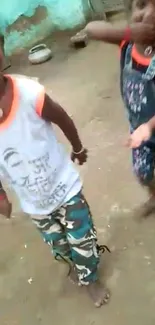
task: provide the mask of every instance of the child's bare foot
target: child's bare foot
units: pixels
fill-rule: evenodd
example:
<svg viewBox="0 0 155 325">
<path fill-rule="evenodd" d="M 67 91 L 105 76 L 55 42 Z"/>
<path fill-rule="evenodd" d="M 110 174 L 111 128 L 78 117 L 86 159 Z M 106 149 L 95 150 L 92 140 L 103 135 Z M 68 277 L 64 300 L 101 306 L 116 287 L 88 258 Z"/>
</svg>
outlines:
<svg viewBox="0 0 155 325">
<path fill-rule="evenodd" d="M 88 293 L 97 308 L 101 307 L 102 305 L 107 303 L 110 297 L 110 294 L 108 290 L 98 281 L 97 281 L 88 285 L 87 288 Z"/>
<path fill-rule="evenodd" d="M 12 209 L 12 205 L 9 201 L 6 195 L 4 194 L 3 193 L 4 197 L 0 199 L 0 214 L 4 215 L 5 217 L 9 218 L 11 217 Z M 1 197 L 1 193 L 0 195 Z"/>
<path fill-rule="evenodd" d="M 149 217 L 152 213 L 155 213 L 155 196 L 154 198 L 153 196 L 149 198 L 148 201 L 147 201 L 143 204 L 137 209 L 136 208 L 136 213 L 138 216 L 139 217 L 145 218 Z"/>
</svg>

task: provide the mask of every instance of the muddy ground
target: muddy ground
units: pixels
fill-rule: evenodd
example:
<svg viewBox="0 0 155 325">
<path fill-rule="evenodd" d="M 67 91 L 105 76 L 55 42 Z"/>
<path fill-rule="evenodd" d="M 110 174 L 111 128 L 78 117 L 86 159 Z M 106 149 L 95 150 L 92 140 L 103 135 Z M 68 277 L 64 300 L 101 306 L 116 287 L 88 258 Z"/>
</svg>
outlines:
<svg viewBox="0 0 155 325">
<path fill-rule="evenodd" d="M 137 184 L 132 174 L 130 152 L 123 145 L 128 133 L 128 128 L 119 93 L 119 54 L 117 49 L 112 46 L 91 42 L 88 47 L 79 51 L 68 50 L 68 38 L 64 38 L 57 42 L 50 40 L 54 55 L 53 59 L 49 62 L 39 66 L 30 66 L 25 56 L 13 58 L 10 72 L 24 74 L 39 77 L 41 82 L 45 84 L 50 95 L 57 99 L 73 117 L 85 145 L 89 151 L 89 161 L 80 171 L 84 179 L 84 191 L 91 206 L 98 231 L 100 242 L 109 246 L 113 254 L 103 256 L 100 270 L 101 278 L 109 287 L 112 293 L 111 302 L 100 310 L 95 309 L 83 290 L 76 288 L 66 280 L 66 266 L 53 260 L 49 248 L 44 243 L 28 218 L 17 212 L 19 208 L 14 200 L 14 218 L 10 221 L 0 219 L 0 325 L 49 325 L 53 324 L 74 325 L 100 325 L 104 324 L 113 325 L 147 325 L 152 325 L 155 320 L 155 314 L 154 310 L 155 300 L 155 218 L 153 217 L 144 222 L 138 222 L 133 212 L 133 208 L 145 199 L 145 194 Z"/>
</svg>

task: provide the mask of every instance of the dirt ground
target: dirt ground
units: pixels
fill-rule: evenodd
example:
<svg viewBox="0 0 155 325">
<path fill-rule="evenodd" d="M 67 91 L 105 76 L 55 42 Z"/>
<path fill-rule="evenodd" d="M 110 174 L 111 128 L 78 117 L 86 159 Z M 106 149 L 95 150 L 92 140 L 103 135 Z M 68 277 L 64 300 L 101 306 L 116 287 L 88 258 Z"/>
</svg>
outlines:
<svg viewBox="0 0 155 325">
<path fill-rule="evenodd" d="M 99 310 L 95 309 L 83 290 L 76 288 L 66 280 L 66 266 L 53 260 L 49 248 L 44 244 L 28 218 L 19 213 L 16 200 L 14 206 L 14 218 L 10 221 L 0 219 L 0 325 L 48 325 L 52 324 L 75 325 L 99 325 L 103 324 L 114 325 L 129 325 L 133 324 L 152 325 L 155 320 L 154 306 L 155 302 L 155 221 L 153 217 L 146 221 L 138 222 L 133 212 L 133 208 L 145 199 L 145 194 L 137 184 L 132 174 L 130 152 L 122 146 L 128 134 L 128 128 L 119 93 L 119 55 L 118 50 L 111 46 L 91 42 L 88 47 L 79 51 L 68 50 L 68 39 L 64 38 L 59 42 L 51 41 L 54 57 L 50 62 L 39 66 L 29 66 L 25 56 L 13 59 L 10 72 L 24 74 L 39 77 L 41 82 L 47 87 L 48 93 L 59 101 L 73 118 L 79 130 L 84 143 L 89 151 L 89 159 L 87 164 L 79 170 L 84 180 L 84 190 L 93 212 L 98 232 L 100 243 L 106 244 L 112 249 L 112 254 L 106 254 L 102 257 L 100 273 L 102 279 L 110 289 L 112 294 L 110 303 Z"/>
</svg>

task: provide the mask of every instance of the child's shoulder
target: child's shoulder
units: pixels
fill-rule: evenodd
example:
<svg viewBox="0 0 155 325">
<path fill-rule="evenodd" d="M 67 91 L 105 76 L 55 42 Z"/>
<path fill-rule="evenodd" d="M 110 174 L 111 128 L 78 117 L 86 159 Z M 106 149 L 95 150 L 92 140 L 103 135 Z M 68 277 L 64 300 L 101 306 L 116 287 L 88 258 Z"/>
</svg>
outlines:
<svg viewBox="0 0 155 325">
<path fill-rule="evenodd" d="M 31 80 L 39 83 L 39 78 L 35 77 L 30 77 L 25 75 L 15 74 L 10 74 L 9 76 L 15 79 L 21 80 L 25 80 L 30 81 Z"/>
<path fill-rule="evenodd" d="M 39 79 L 37 78 L 32 77 L 28 77 L 23 75 L 11 74 L 13 75 L 9 75 L 9 76 L 15 84 L 20 94 L 30 97 L 35 97 L 41 93 L 42 92 L 44 92 L 44 86 L 39 83 Z"/>
<path fill-rule="evenodd" d="M 38 87 L 39 85 L 39 80 L 36 78 L 26 77 L 28 76 L 15 74 L 11 74 L 7 76 L 10 77 L 13 81 L 14 82 L 16 83 L 18 87 L 28 87 L 30 90 L 30 87 Z"/>
</svg>

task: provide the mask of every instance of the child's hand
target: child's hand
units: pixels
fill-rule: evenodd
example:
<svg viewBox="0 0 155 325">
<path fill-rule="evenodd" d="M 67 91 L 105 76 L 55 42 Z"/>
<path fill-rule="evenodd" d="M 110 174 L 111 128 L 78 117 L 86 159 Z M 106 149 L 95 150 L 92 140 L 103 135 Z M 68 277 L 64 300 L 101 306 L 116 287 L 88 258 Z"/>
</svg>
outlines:
<svg viewBox="0 0 155 325">
<path fill-rule="evenodd" d="M 72 161 L 75 162 L 77 160 L 79 164 L 79 165 L 83 165 L 87 160 L 88 156 L 88 152 L 87 149 L 83 148 L 79 153 L 77 153 L 73 151 L 72 150 L 71 157 Z"/>
<path fill-rule="evenodd" d="M 135 148 L 136 148 L 140 147 L 142 143 L 149 140 L 151 136 L 152 133 L 149 123 L 144 123 L 146 124 L 143 124 L 134 131 L 130 136 L 127 142 L 127 146 L 134 149 Z"/>
</svg>

